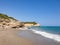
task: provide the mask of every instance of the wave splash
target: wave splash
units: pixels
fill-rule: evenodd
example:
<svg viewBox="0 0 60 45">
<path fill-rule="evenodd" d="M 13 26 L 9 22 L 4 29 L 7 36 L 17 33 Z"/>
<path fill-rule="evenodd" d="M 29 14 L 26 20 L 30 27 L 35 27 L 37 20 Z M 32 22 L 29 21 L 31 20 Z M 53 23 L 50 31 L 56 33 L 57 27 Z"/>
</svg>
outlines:
<svg viewBox="0 0 60 45">
<path fill-rule="evenodd" d="M 54 34 L 49 33 L 41 31 L 32 30 L 33 32 L 39 34 L 43 36 L 54 40 L 60 42 L 60 35 Z"/>
</svg>

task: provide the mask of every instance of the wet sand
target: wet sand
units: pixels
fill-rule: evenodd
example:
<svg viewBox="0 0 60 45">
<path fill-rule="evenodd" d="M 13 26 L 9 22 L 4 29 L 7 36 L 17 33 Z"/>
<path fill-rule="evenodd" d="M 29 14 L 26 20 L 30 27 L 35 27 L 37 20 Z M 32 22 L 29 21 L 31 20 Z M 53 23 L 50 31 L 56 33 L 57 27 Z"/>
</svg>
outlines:
<svg viewBox="0 0 60 45">
<path fill-rule="evenodd" d="M 0 29 L 0 45 L 33 45 L 32 41 L 28 39 L 26 39 L 22 37 L 16 35 L 18 31 L 14 29 Z"/>
<path fill-rule="evenodd" d="M 30 30 L 26 30 L 24 31 L 20 31 L 18 34 L 18 36 L 25 37 L 23 38 L 29 39 L 34 42 L 35 45 L 60 45 L 60 42 L 58 42 L 54 40 L 44 37 L 35 33 L 34 33 Z"/>
<path fill-rule="evenodd" d="M 0 29 L 0 45 L 60 45 L 60 42 L 58 42 L 54 40 L 47 38 L 44 37 L 40 35 L 34 33 L 30 30 L 25 30 L 13 29 Z"/>
</svg>

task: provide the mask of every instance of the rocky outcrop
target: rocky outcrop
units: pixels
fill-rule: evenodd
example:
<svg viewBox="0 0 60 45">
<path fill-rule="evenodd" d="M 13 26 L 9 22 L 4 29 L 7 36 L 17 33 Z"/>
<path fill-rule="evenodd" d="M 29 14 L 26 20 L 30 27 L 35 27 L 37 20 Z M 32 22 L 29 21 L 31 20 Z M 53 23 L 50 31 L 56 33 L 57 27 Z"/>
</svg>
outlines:
<svg viewBox="0 0 60 45">
<path fill-rule="evenodd" d="M 30 26 L 39 26 L 41 25 L 35 22 L 21 22 L 12 17 L 6 16 L 8 15 L 2 14 L 0 12 L 0 28 L 18 28 Z"/>
<path fill-rule="evenodd" d="M 14 27 L 19 28 L 24 26 L 23 23 L 22 23 L 14 18 L 12 17 L 6 16 L 8 15 L 2 14 L 0 12 L 0 28 L 13 28 Z"/>
<path fill-rule="evenodd" d="M 39 26 L 41 25 L 35 22 L 23 22 L 25 24 L 23 25 L 27 27 L 30 26 Z"/>
</svg>

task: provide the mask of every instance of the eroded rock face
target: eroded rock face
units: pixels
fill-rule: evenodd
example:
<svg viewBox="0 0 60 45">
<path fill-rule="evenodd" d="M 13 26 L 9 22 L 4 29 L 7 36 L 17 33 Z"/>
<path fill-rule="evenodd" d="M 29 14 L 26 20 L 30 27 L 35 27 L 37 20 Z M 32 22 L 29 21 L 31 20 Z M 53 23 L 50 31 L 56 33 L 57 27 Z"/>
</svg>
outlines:
<svg viewBox="0 0 60 45">
<path fill-rule="evenodd" d="M 2 29 L 3 27 L 6 28 L 19 28 L 24 26 L 23 23 L 17 21 L 13 21 L 12 19 L 12 21 L 8 23 L 3 21 L 1 24 Z"/>
<path fill-rule="evenodd" d="M 21 22 L 12 17 L 6 16 L 8 15 L 2 14 L 0 12 L 0 28 L 20 28 L 26 26 L 24 27 L 33 26 L 40 26 L 38 23 L 34 22 Z"/>
<path fill-rule="evenodd" d="M 17 28 L 25 26 L 24 25 L 24 24 L 17 20 L 12 17 L 10 17 L 4 14 L 0 14 L 0 27 L 3 28 L 9 28 L 16 27 Z"/>
</svg>

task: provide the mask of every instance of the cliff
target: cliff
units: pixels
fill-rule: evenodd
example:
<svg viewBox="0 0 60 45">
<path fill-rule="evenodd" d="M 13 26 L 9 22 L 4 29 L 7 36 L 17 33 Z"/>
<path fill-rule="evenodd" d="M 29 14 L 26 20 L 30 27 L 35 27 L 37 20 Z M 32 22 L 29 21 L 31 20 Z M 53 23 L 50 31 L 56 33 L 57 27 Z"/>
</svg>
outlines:
<svg viewBox="0 0 60 45">
<path fill-rule="evenodd" d="M 24 26 L 39 26 L 41 25 L 35 22 L 23 22 L 24 24 Z"/>
<path fill-rule="evenodd" d="M 20 28 L 26 26 L 24 27 L 29 26 L 40 26 L 38 23 L 34 22 L 21 22 L 12 17 L 10 17 L 7 15 L 0 13 L 0 28 Z"/>
<path fill-rule="evenodd" d="M 25 26 L 22 24 L 24 23 L 22 23 L 14 18 L 12 17 L 10 17 L 4 14 L 0 13 L 0 28 L 9 28 L 7 27 L 12 28 L 17 28 Z"/>
</svg>

